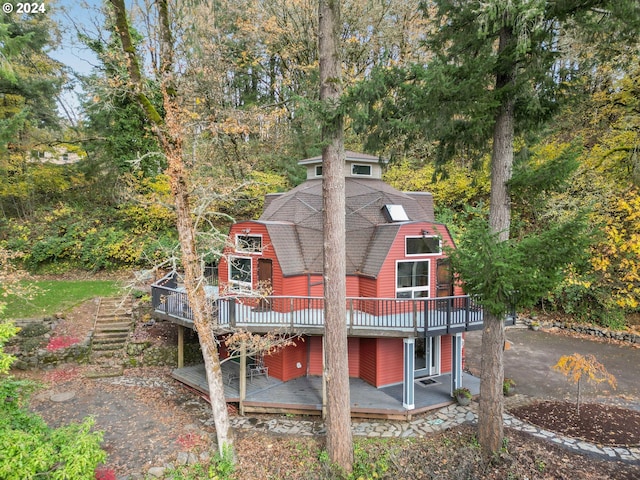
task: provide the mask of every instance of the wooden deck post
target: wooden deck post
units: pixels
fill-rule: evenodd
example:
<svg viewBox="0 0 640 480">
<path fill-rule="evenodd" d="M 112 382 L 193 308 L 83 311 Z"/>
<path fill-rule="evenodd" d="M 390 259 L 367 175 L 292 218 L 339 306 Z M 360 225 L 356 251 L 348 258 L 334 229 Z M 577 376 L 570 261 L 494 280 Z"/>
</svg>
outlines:
<svg viewBox="0 0 640 480">
<path fill-rule="evenodd" d="M 246 347 L 244 343 L 243 343 L 240 354 L 239 389 L 239 409 L 240 415 L 244 416 L 244 403 L 246 396 L 246 376 L 247 371 L 246 358 Z"/>
<path fill-rule="evenodd" d="M 178 325 L 178 341 L 177 360 L 177 364 L 178 368 L 184 368 L 184 331 L 185 327 L 181 325 Z"/>
</svg>

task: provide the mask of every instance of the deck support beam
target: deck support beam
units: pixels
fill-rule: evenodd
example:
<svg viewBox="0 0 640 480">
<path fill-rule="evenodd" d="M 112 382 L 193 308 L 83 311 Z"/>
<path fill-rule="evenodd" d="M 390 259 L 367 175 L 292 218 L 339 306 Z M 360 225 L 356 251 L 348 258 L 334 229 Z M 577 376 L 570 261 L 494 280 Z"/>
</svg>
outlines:
<svg viewBox="0 0 640 480">
<path fill-rule="evenodd" d="M 415 402 L 414 398 L 415 390 L 415 337 L 404 338 L 404 371 L 403 394 L 403 408 L 410 410 L 415 409 Z"/>
<path fill-rule="evenodd" d="M 246 351 L 246 347 L 243 342 L 240 353 L 239 378 L 239 412 L 241 416 L 244 416 L 244 404 L 246 397 L 246 382 L 247 372 Z"/>
<path fill-rule="evenodd" d="M 184 333 L 185 327 L 181 325 L 178 325 L 178 336 L 177 343 L 178 341 L 177 350 L 177 364 L 178 368 L 184 368 Z"/>
<path fill-rule="evenodd" d="M 453 396 L 453 392 L 458 388 L 462 388 L 462 351 L 463 339 L 461 333 L 451 335 L 452 343 L 452 359 L 451 382 L 451 396 Z"/>
</svg>

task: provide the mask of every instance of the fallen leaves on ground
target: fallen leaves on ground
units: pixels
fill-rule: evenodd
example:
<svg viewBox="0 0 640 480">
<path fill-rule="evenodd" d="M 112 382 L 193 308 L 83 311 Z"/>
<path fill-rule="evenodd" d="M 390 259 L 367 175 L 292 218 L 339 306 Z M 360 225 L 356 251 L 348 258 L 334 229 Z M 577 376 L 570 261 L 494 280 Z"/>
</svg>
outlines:
<svg viewBox="0 0 640 480">
<path fill-rule="evenodd" d="M 610 446 L 634 446 L 640 444 L 640 412 L 611 405 L 589 403 L 580 405 L 579 414 L 576 403 L 552 401 L 541 401 L 509 411 L 515 416 L 527 422 L 557 433 L 567 436 L 586 440 L 592 443 Z"/>
</svg>

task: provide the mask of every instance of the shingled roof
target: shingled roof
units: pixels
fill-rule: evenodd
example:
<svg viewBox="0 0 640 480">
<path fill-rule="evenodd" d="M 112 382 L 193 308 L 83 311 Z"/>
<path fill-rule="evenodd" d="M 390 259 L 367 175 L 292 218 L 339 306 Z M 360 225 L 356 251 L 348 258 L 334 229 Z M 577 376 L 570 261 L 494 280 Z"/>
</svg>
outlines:
<svg viewBox="0 0 640 480">
<path fill-rule="evenodd" d="M 378 179 L 370 178 L 346 178 L 346 274 L 359 274 L 376 277 L 401 225 L 413 222 L 434 222 L 432 196 L 426 193 L 402 193 Z M 258 223 L 265 224 L 284 275 L 288 276 L 309 273 L 321 274 L 323 261 L 322 207 L 322 180 L 314 179 L 305 182 L 287 193 L 271 197 Z M 384 214 L 384 205 L 402 205 L 409 221 L 393 222 Z"/>
</svg>

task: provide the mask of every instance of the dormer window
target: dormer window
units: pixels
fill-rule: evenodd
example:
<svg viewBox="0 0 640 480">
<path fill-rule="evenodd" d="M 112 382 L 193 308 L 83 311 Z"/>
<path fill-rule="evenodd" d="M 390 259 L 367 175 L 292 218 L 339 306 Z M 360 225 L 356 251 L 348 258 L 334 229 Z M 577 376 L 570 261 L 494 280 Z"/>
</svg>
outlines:
<svg viewBox="0 0 640 480">
<path fill-rule="evenodd" d="M 236 235 L 236 252 L 243 253 L 262 253 L 262 235 L 242 235 L 238 234 L 240 235 Z"/>
<path fill-rule="evenodd" d="M 319 165 L 315 166 L 315 176 L 318 177 L 322 177 L 323 172 L 323 168 L 322 165 Z"/>
<path fill-rule="evenodd" d="M 356 164 L 352 164 L 352 168 L 351 169 L 352 175 L 357 176 L 371 176 L 372 174 L 371 165 Z"/>
<path fill-rule="evenodd" d="M 440 238 L 436 236 L 419 236 L 414 237 L 405 237 L 405 250 L 406 256 L 419 255 L 424 255 L 441 254 L 442 250 Z"/>
</svg>

